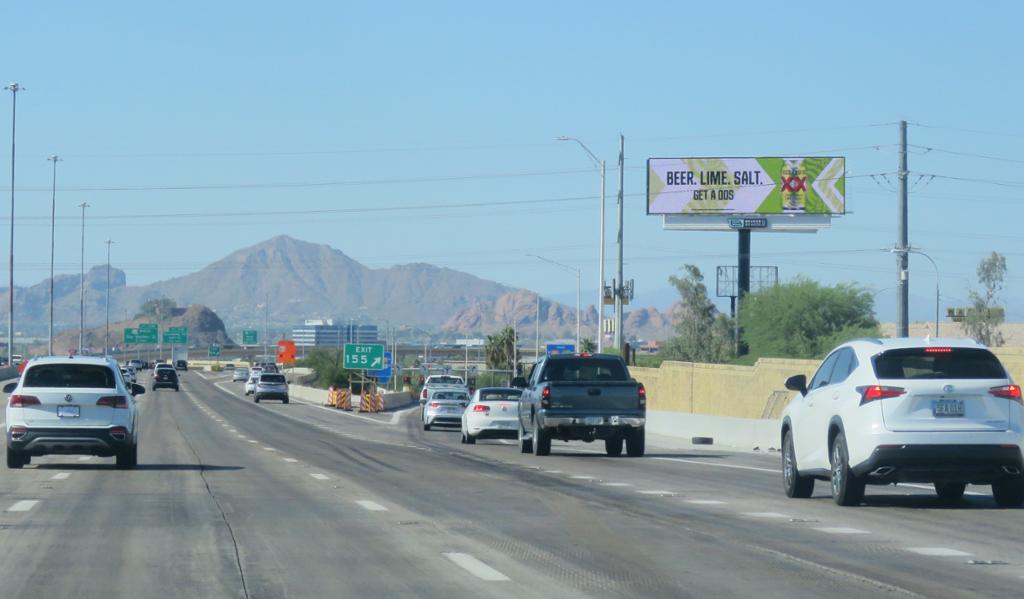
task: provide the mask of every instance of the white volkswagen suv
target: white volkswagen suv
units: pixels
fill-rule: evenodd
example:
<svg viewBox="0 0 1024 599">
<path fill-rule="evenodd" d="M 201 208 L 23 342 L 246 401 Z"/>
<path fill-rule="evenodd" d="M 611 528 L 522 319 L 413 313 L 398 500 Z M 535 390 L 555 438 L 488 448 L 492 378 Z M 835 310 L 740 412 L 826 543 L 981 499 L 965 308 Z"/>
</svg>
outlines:
<svg viewBox="0 0 1024 599">
<path fill-rule="evenodd" d="M 904 482 L 933 483 L 938 497 L 949 502 L 961 498 L 967 484 L 991 485 L 995 502 L 1001 506 L 1018 506 L 1024 503 L 1024 480 L 1022 458 L 1022 393 L 996 357 L 985 347 L 969 339 L 859 339 L 840 346 L 828 355 L 808 384 L 804 374 L 788 378 L 786 387 L 797 392 L 784 411 L 781 429 L 784 489 L 789 497 L 810 497 L 815 479 L 830 480 L 834 501 L 840 505 L 858 505 L 863 499 L 866 485 Z"/>
<path fill-rule="evenodd" d="M 19 381 L 5 385 L 3 392 L 10 394 L 7 402 L 5 431 L 7 468 L 19 468 L 30 463 L 31 457 L 51 454 L 115 456 L 118 468 L 132 468 L 137 464 L 138 438 L 135 396 L 146 392 L 143 386 L 125 382 L 116 361 L 108 358 L 74 357 L 50 357 L 31 360 Z"/>
</svg>

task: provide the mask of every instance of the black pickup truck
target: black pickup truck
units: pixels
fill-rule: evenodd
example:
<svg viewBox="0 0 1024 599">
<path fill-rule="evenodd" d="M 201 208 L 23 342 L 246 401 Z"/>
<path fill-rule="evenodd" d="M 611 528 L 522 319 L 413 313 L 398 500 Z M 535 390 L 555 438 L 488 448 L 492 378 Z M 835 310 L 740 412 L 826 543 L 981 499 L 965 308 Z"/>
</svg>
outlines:
<svg viewBox="0 0 1024 599">
<path fill-rule="evenodd" d="M 592 441 L 603 438 L 608 456 L 620 456 L 624 443 L 629 457 L 643 456 L 645 448 L 646 394 L 643 385 L 630 377 L 626 363 L 621 357 L 609 355 L 566 354 L 548 356 L 535 364 L 526 379 L 517 377 L 512 384 L 523 389 L 519 404 L 519 444 L 521 452 L 544 456 L 550 453 L 552 439 Z"/>
</svg>

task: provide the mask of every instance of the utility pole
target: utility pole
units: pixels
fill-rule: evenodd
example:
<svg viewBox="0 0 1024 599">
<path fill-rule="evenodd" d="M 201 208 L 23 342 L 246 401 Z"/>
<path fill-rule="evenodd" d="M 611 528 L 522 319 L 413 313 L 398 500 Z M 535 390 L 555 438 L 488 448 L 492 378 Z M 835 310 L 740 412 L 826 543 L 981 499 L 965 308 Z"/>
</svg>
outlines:
<svg viewBox="0 0 1024 599">
<path fill-rule="evenodd" d="M 3 88 L 12 92 L 11 161 L 11 191 L 10 216 L 9 278 L 8 296 L 8 329 L 7 352 L 8 366 L 13 365 L 14 326 L 14 224 L 15 210 L 14 206 L 15 198 L 15 173 L 16 105 L 17 93 L 24 89 L 14 82 Z"/>
<path fill-rule="evenodd" d="M 53 344 L 54 300 L 54 276 L 55 254 L 55 200 L 56 178 L 57 162 L 62 160 L 58 155 L 53 155 L 46 159 L 53 163 L 52 193 L 51 200 L 51 253 L 50 268 L 49 291 L 49 316 L 48 339 L 48 355 L 54 355 Z"/>
<path fill-rule="evenodd" d="M 907 167 L 907 121 L 900 121 L 899 126 L 898 200 L 897 237 L 895 252 L 897 257 L 897 288 L 896 337 L 909 337 L 909 291 L 908 252 L 909 248 L 908 235 L 908 191 L 907 184 L 908 174 Z"/>
<path fill-rule="evenodd" d="M 539 360 L 539 353 L 540 345 L 539 341 L 540 331 L 541 299 L 540 295 L 537 294 L 536 299 L 536 326 L 535 349 L 535 362 Z"/>
<path fill-rule="evenodd" d="M 80 331 L 78 353 L 82 355 L 84 348 L 85 303 L 84 300 L 85 293 L 84 276 L 85 271 L 84 268 L 85 230 L 85 209 L 91 206 L 84 202 L 78 206 L 82 209 L 81 244 L 81 257 L 80 280 Z"/>
<path fill-rule="evenodd" d="M 107 246 L 106 286 L 105 310 L 106 314 L 104 353 L 105 356 L 110 355 L 109 337 L 110 303 L 110 257 L 111 245 L 115 242 L 109 239 L 104 242 Z"/>
<path fill-rule="evenodd" d="M 269 292 L 265 292 L 265 324 L 264 331 L 263 354 L 263 360 L 265 361 L 268 354 L 267 345 L 269 333 Z"/>
<path fill-rule="evenodd" d="M 617 274 L 617 286 L 615 290 L 615 345 L 620 354 L 624 349 L 624 337 L 622 329 L 623 311 L 624 277 L 623 272 L 623 217 L 624 195 L 624 137 L 620 132 L 620 151 L 618 160 L 619 172 L 619 188 L 617 200 L 618 223 L 617 242 L 618 257 Z"/>
</svg>

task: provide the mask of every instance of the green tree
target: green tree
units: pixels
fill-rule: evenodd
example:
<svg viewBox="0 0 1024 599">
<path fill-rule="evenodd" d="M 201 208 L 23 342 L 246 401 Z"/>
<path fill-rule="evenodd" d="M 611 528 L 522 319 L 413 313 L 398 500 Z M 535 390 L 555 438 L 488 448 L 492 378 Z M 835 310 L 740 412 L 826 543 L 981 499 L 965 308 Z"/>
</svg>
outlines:
<svg viewBox="0 0 1024 599">
<path fill-rule="evenodd" d="M 1001 346 L 1005 341 L 998 327 L 1003 323 L 1005 316 L 1003 308 L 997 304 L 997 296 L 1002 290 L 1007 269 L 1005 256 L 993 251 L 990 256 L 982 260 L 977 269 L 978 281 L 983 289 L 982 293 L 971 290 L 969 295 L 971 304 L 965 315 L 964 328 L 968 335 L 989 346 Z"/>
<path fill-rule="evenodd" d="M 147 317 L 154 318 L 158 321 L 163 321 L 171 317 L 172 312 L 177 306 L 176 302 L 168 298 L 150 299 L 143 303 L 135 317 L 142 318 Z"/>
<path fill-rule="evenodd" d="M 512 327 L 508 326 L 493 335 L 488 335 L 486 339 L 484 350 L 487 367 L 492 369 L 507 370 L 511 370 L 513 365 L 514 355 L 515 332 Z"/>
<path fill-rule="evenodd" d="M 593 339 L 589 338 L 582 338 L 580 342 L 580 348 L 578 348 L 578 351 L 584 353 L 594 353 L 597 348 L 596 343 Z"/>
<path fill-rule="evenodd" d="M 745 297 L 740 312 L 740 322 L 752 356 L 757 357 L 819 358 L 838 345 L 853 338 L 878 336 L 880 332 L 874 314 L 873 298 L 869 292 L 853 285 L 844 284 L 828 287 L 808 279 L 799 278 L 792 282 L 773 286 Z"/>
<path fill-rule="evenodd" d="M 343 349 L 329 349 L 317 348 L 307 353 L 304 361 L 306 366 L 313 369 L 316 376 L 315 381 L 320 388 L 327 388 L 331 386 L 344 387 L 348 385 L 349 378 L 348 373 L 343 367 Z"/>
<path fill-rule="evenodd" d="M 683 267 L 685 275 L 681 277 L 672 276 L 668 279 L 680 293 L 681 299 L 680 316 L 675 326 L 676 336 L 668 340 L 663 351 L 665 359 L 701 362 L 721 363 L 729 360 L 735 355 L 733 339 L 733 319 L 719 312 L 709 298 L 702 273 L 698 267 L 688 264 Z"/>
</svg>

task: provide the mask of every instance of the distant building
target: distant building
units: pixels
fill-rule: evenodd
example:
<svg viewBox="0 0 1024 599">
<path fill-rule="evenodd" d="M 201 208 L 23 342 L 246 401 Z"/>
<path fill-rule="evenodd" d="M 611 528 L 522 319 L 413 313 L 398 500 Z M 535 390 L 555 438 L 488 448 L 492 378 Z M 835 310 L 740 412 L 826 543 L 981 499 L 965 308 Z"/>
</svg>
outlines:
<svg viewBox="0 0 1024 599">
<path fill-rule="evenodd" d="M 334 324 L 333 319 L 309 319 L 302 324 L 293 328 L 291 337 L 295 342 L 297 347 L 341 347 L 346 343 L 380 343 L 379 334 L 377 325 L 371 324 Z"/>
</svg>

